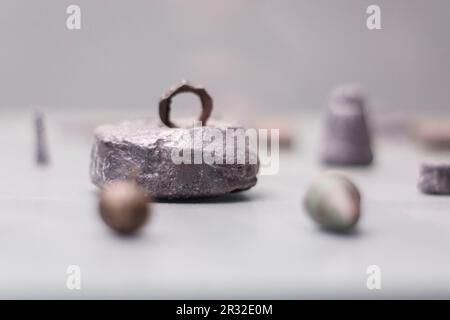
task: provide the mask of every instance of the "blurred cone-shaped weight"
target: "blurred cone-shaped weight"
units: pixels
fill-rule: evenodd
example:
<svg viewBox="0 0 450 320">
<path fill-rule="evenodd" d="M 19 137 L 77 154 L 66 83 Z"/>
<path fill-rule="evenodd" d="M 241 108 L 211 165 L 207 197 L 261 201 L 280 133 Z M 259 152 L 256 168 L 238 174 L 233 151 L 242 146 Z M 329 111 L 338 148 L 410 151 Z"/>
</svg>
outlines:
<svg viewBox="0 0 450 320">
<path fill-rule="evenodd" d="M 322 144 L 321 159 L 324 164 L 333 165 L 368 165 L 372 163 L 373 159 L 373 155 L 371 145 L 371 139 L 365 112 L 365 99 L 359 88 L 353 85 L 345 85 L 339 87 L 332 93 L 326 115 L 324 133 Z"/>
</svg>

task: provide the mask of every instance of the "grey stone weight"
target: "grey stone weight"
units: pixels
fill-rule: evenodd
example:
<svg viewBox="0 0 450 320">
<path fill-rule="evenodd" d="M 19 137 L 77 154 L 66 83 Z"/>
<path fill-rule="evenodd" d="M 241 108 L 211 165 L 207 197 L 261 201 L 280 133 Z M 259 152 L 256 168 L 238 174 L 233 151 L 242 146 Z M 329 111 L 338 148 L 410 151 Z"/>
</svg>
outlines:
<svg viewBox="0 0 450 320">
<path fill-rule="evenodd" d="M 233 159 L 228 158 L 225 151 L 223 155 L 223 163 L 211 164 L 205 162 L 176 164 L 173 159 L 173 154 L 181 154 L 181 152 L 190 152 L 192 161 L 206 146 L 209 150 L 224 149 L 226 142 L 226 131 L 231 128 L 227 124 L 211 121 L 208 126 L 178 128 L 163 114 L 169 110 L 170 103 L 165 105 L 165 111 L 160 109 L 160 115 L 163 122 L 169 122 L 172 127 L 165 125 L 158 121 L 148 118 L 126 121 L 117 125 L 106 125 L 95 129 L 94 140 L 91 157 L 91 168 L 90 172 L 92 181 L 95 185 L 102 187 L 113 181 L 121 180 L 134 179 L 147 195 L 158 198 L 178 199 L 217 196 L 231 192 L 245 190 L 254 186 L 257 182 L 258 162 L 253 164 L 248 161 L 242 164 L 238 163 L 237 156 L 240 152 L 245 152 L 248 160 L 249 155 L 255 152 L 248 144 L 244 145 L 245 150 L 237 143 Z M 166 94 L 161 101 L 165 101 L 177 93 L 189 91 L 192 86 L 184 84 L 171 90 L 171 94 Z M 218 132 L 222 132 L 224 139 L 204 139 Z M 245 130 L 233 130 L 238 140 L 240 135 L 245 136 Z M 202 124 L 206 122 L 205 118 L 201 118 Z M 191 143 L 198 140 L 200 143 Z"/>
<path fill-rule="evenodd" d="M 426 194 L 446 195 L 450 195 L 450 164 L 429 164 L 423 164 L 421 168 L 418 184 L 418 187 L 420 191 Z"/>
<path fill-rule="evenodd" d="M 356 186 L 346 177 L 336 174 L 325 174 L 312 183 L 305 195 L 303 203 L 306 210 L 310 217 L 319 225 L 325 229 L 340 232 L 346 232 L 353 228 L 359 220 L 361 208 L 361 196 Z"/>
<path fill-rule="evenodd" d="M 360 91 L 354 86 L 342 86 L 335 90 L 331 97 L 325 120 L 324 136 L 322 142 L 321 159 L 323 163 L 330 165 L 368 165 L 372 163 L 373 157 L 370 133 L 366 118 L 364 102 L 364 97 Z"/>
</svg>

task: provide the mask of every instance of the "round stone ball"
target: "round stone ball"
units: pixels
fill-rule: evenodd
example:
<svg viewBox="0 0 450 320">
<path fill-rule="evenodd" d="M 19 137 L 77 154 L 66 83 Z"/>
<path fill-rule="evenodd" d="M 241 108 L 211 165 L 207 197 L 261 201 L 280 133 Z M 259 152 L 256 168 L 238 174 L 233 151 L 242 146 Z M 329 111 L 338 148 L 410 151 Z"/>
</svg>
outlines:
<svg viewBox="0 0 450 320">
<path fill-rule="evenodd" d="M 361 207 L 361 195 L 354 183 L 347 178 L 339 174 L 325 174 L 313 182 L 306 192 L 304 199 L 304 206 L 309 216 L 320 226 L 325 229 L 338 232 L 346 232 L 352 229 L 357 223 L 360 217 Z"/>
<path fill-rule="evenodd" d="M 144 193 L 134 182 L 126 181 L 120 181 L 116 182 L 112 182 L 107 185 L 100 191 L 99 202 L 99 210 L 101 217 L 105 223 L 115 231 L 121 234 L 130 234 L 135 232 L 145 224 L 148 219 L 150 213 L 149 204 L 149 199 Z"/>
</svg>

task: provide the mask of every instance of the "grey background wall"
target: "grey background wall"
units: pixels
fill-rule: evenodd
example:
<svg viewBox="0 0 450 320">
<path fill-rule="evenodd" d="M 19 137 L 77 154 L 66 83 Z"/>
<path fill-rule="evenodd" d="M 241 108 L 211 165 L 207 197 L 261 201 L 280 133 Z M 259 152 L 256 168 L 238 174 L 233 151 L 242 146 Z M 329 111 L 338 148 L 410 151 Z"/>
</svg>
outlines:
<svg viewBox="0 0 450 320">
<path fill-rule="evenodd" d="M 188 79 L 205 85 L 214 97 L 219 110 L 242 110 L 247 106 L 251 112 L 293 112 L 322 107 L 331 88 L 339 83 L 349 81 L 360 83 L 372 97 L 372 104 L 383 114 L 399 114 L 450 110 L 450 0 L 307 0 L 260 1 L 162 0 L 143 1 L 55 0 L 28 1 L 20 0 L 1 0 L 0 5 L 0 108 L 24 108 L 34 104 L 52 108 L 76 108 L 87 113 L 91 107 L 112 108 L 149 108 L 154 106 L 165 88 L 181 79 Z M 366 7 L 371 4 L 379 4 L 382 10 L 382 31 L 369 31 L 366 27 Z M 82 9 L 82 29 L 77 31 L 66 30 L 66 7 L 77 3 Z"/>
</svg>

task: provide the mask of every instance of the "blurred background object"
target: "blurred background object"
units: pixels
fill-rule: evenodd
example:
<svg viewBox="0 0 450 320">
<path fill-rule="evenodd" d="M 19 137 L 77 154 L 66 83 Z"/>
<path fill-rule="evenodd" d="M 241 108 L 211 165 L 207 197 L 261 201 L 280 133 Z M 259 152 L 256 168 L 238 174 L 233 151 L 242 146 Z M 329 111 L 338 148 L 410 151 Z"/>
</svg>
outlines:
<svg viewBox="0 0 450 320">
<path fill-rule="evenodd" d="M 46 134 L 45 118 L 43 113 L 39 110 L 35 110 L 33 115 L 33 119 L 35 132 L 35 138 L 36 164 L 40 166 L 45 166 L 49 164 L 49 156 L 47 139 Z"/>
<path fill-rule="evenodd" d="M 450 118 L 432 119 L 423 118 L 415 120 L 410 126 L 410 133 L 415 140 L 425 147 L 430 149 L 437 150 L 450 150 Z"/>
</svg>

